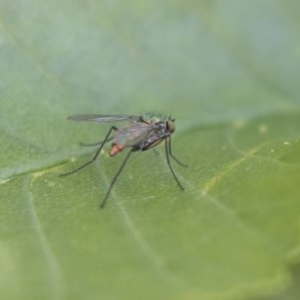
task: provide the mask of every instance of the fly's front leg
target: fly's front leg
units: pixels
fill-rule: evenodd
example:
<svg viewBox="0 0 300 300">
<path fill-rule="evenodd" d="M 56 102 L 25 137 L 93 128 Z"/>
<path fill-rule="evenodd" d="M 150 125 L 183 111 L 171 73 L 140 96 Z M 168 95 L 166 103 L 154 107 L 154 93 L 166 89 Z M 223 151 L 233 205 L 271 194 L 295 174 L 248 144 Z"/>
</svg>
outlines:
<svg viewBox="0 0 300 300">
<path fill-rule="evenodd" d="M 188 165 L 181 162 L 172 154 L 171 145 L 171 136 L 169 136 L 168 139 L 168 151 L 170 156 L 180 165 L 184 167 L 188 167 Z"/>
<path fill-rule="evenodd" d="M 179 186 L 181 190 L 184 190 L 183 186 L 182 186 L 177 177 L 171 165 L 170 161 L 170 157 L 171 155 L 169 145 L 170 145 L 170 141 L 166 140 L 171 137 L 167 137 L 169 138 L 165 138 L 165 151 L 166 155 L 167 163 L 176 182 L 178 186 Z M 174 158 L 173 155 L 172 157 Z M 177 161 L 176 158 L 175 160 Z"/>
<path fill-rule="evenodd" d="M 112 132 L 113 131 L 117 131 L 117 128 L 114 126 L 112 126 L 109 130 L 99 148 L 91 160 L 78 167 L 75 169 L 65 173 L 60 174 L 60 176 L 65 176 L 70 175 L 84 168 L 94 162 L 97 158 L 103 147 L 105 143 L 111 140 L 110 136 Z"/>
</svg>

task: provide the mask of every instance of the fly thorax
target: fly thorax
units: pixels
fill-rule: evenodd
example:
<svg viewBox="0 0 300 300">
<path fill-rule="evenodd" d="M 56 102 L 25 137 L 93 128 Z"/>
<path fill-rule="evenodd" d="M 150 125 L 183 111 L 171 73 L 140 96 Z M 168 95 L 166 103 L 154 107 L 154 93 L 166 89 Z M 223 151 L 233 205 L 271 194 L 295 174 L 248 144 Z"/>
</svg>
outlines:
<svg viewBox="0 0 300 300">
<path fill-rule="evenodd" d="M 164 140 L 166 137 L 171 135 L 174 130 L 174 126 L 168 126 L 167 122 L 158 122 L 154 124 L 153 129 L 146 139 L 137 145 L 139 150 L 145 151 L 154 147 Z"/>
</svg>

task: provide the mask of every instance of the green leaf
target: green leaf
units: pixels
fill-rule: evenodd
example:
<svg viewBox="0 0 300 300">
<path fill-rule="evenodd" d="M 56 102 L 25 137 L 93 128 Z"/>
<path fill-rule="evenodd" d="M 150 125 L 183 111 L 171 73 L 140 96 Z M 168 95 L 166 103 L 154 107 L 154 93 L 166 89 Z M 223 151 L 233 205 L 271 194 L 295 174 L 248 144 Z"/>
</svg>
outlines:
<svg viewBox="0 0 300 300">
<path fill-rule="evenodd" d="M 1 84 L 0 117 L 1 148 L 0 153 L 0 183 L 1 207 L 0 230 L 0 299 L 170 299 L 299 299 L 299 289 L 295 288 L 299 271 L 300 172 L 299 47 L 299 3 L 293 0 L 279 1 L 129 1 L 74 1 L 2 0 L 0 4 L 0 80 Z M 150 151 L 133 153 L 112 192 L 105 209 L 99 210 L 99 204 L 126 154 L 122 153 L 112 158 L 108 156 L 109 146 L 102 151 L 97 162 L 72 176 L 60 177 L 60 173 L 73 169 L 91 158 L 97 148 L 81 147 L 77 143 L 101 141 L 110 127 L 65 121 L 68 115 L 86 113 L 117 114 L 138 114 L 149 111 L 163 112 L 176 118 L 176 131 L 172 137 L 172 150 L 175 156 L 190 166 L 185 168 L 171 161 L 185 192 L 178 188 L 166 163 L 163 146 L 157 147 L 157 153 Z"/>
</svg>

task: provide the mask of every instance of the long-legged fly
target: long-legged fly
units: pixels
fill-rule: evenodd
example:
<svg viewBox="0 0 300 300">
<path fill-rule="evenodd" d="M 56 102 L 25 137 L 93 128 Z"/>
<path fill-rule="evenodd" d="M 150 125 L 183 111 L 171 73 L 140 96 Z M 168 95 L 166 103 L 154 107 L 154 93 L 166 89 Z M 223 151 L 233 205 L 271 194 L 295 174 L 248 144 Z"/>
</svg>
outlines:
<svg viewBox="0 0 300 300">
<path fill-rule="evenodd" d="M 171 145 L 171 136 L 175 130 L 174 119 L 158 113 L 148 113 L 140 116 L 130 115 L 103 115 L 91 114 L 73 115 L 68 117 L 68 120 L 77 121 L 92 121 L 98 123 L 116 122 L 123 121 L 127 121 L 128 124 L 118 129 L 116 126 L 111 126 L 103 140 L 100 142 L 92 144 L 82 144 L 88 146 L 94 146 L 98 145 L 99 147 L 92 159 L 75 169 L 60 175 L 64 176 L 72 174 L 84 168 L 94 162 L 97 158 L 103 147 L 107 142 L 112 141 L 111 147 L 109 153 L 110 156 L 114 156 L 120 152 L 125 148 L 130 148 L 119 169 L 113 178 L 106 193 L 104 198 L 101 203 L 100 208 L 104 207 L 112 189 L 123 169 L 131 154 L 138 151 L 145 151 L 153 148 L 164 141 L 165 145 L 165 151 L 167 163 L 172 174 L 177 184 L 181 190 L 184 190 L 173 169 L 170 162 L 170 156 L 179 164 L 185 167 L 187 166 L 182 163 L 172 154 Z"/>
</svg>

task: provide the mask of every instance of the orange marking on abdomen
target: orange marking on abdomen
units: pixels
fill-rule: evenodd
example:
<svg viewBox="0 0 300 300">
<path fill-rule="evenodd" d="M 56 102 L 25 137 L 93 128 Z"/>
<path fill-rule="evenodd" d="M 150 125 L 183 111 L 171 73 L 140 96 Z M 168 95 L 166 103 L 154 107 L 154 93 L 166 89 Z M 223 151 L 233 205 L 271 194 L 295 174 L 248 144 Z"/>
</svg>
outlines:
<svg viewBox="0 0 300 300">
<path fill-rule="evenodd" d="M 118 153 L 122 151 L 124 149 L 124 145 L 113 144 L 109 152 L 110 157 L 111 156 L 114 156 Z"/>
</svg>

